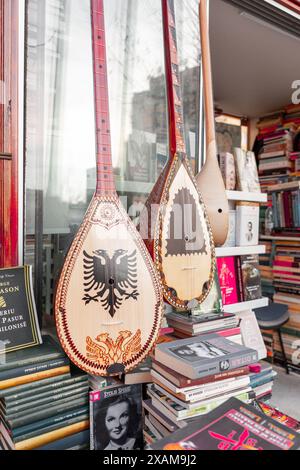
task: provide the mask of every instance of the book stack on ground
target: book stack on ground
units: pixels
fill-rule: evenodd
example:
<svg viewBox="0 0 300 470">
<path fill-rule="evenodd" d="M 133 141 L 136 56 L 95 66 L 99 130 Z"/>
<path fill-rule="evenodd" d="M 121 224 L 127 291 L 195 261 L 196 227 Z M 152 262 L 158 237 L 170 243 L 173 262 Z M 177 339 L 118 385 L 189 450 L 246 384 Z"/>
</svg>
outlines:
<svg viewBox="0 0 300 470">
<path fill-rule="evenodd" d="M 161 344 L 156 347 L 152 368 L 153 384 L 149 384 L 147 388 L 148 399 L 143 402 L 144 410 L 147 417 L 145 431 L 145 438 L 148 443 L 165 436 L 186 425 L 199 416 L 209 412 L 232 396 L 236 397 L 245 402 L 249 403 L 256 397 L 250 385 L 249 365 L 257 362 L 258 355 L 256 351 L 233 342 L 216 333 L 208 334 Z"/>
<path fill-rule="evenodd" d="M 271 365 L 266 362 L 262 361 L 258 364 L 250 367 L 250 385 L 255 394 L 257 400 L 264 402 L 268 402 L 271 399 L 274 380 L 277 374 L 273 369 Z"/>
<path fill-rule="evenodd" d="M 151 450 L 189 450 L 193 451 L 198 450 L 218 450 L 222 451 L 251 450 L 296 450 L 300 448 L 300 436 L 297 431 L 267 416 L 263 411 L 258 409 L 251 405 L 248 405 L 235 398 L 231 398 L 214 410 L 205 415 L 198 418 L 183 428 L 149 445 Z"/>
<path fill-rule="evenodd" d="M 240 344 L 242 343 L 241 332 L 239 326 L 239 318 L 235 314 L 227 313 L 209 313 L 198 316 L 188 314 L 172 312 L 166 315 L 168 323 L 174 330 L 173 335 L 178 338 L 186 338 L 203 334 L 212 333 L 216 333 Z"/>
<path fill-rule="evenodd" d="M 5 450 L 56 449 L 84 448 L 89 446 L 89 436 L 88 379 L 87 374 L 80 372 L 71 374 L 69 360 L 57 342 L 49 336 L 43 336 L 43 344 L 34 347 L 9 353 L 4 356 L 0 365 L 0 441 Z"/>
</svg>

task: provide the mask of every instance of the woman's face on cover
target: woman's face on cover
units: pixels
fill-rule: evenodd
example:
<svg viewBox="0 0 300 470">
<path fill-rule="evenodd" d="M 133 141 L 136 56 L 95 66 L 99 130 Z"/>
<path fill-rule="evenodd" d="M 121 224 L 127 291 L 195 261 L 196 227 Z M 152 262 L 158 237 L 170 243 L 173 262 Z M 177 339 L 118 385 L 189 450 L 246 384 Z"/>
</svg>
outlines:
<svg viewBox="0 0 300 470">
<path fill-rule="evenodd" d="M 129 406 L 127 402 L 123 402 L 113 405 L 109 406 L 107 412 L 105 420 L 106 427 L 109 434 L 110 438 L 115 441 L 119 441 L 126 436 L 128 430 L 129 420 Z"/>
</svg>

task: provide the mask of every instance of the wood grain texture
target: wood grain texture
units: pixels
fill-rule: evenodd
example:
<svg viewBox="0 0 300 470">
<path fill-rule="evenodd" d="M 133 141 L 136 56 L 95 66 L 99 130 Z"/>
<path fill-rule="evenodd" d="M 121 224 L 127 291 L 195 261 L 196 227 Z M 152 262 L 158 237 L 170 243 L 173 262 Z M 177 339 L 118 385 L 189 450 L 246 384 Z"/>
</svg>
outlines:
<svg viewBox="0 0 300 470">
<path fill-rule="evenodd" d="M 83 370 L 96 375 L 115 375 L 109 368 L 116 363 L 122 363 L 126 372 L 134 367 L 149 354 L 154 345 L 158 335 L 161 323 L 162 307 L 162 299 L 159 281 L 150 256 L 140 236 L 117 197 L 109 196 L 98 196 L 93 198 L 84 220 L 72 244 L 64 264 L 63 270 L 58 283 L 55 304 L 56 322 L 59 338 L 64 349 L 74 363 Z M 109 287 L 105 286 L 103 295 L 96 297 L 99 288 L 91 289 L 96 299 L 87 303 L 84 299 L 86 294 L 85 289 L 85 264 L 86 252 L 91 256 L 100 248 L 107 253 L 107 262 L 112 260 L 115 253 L 121 249 L 125 252 L 123 256 L 136 252 L 136 272 L 134 288 L 123 283 L 120 290 L 115 284 L 114 294 L 121 301 L 113 317 L 104 303 L 109 293 Z M 116 342 L 122 332 L 130 332 L 129 339 L 133 337 L 139 329 L 141 333 L 141 339 L 140 346 L 132 354 L 126 349 L 127 341 L 120 345 L 120 351 L 123 355 L 122 359 L 110 356 L 106 340 Z M 94 344 L 94 358 L 88 347 L 87 338 L 91 339 Z M 116 262 L 117 270 L 121 262 L 122 256 Z M 103 266 L 109 276 L 109 265 Z"/>
<path fill-rule="evenodd" d="M 75 365 L 91 374 L 98 375 L 117 375 L 130 370 L 139 364 L 150 352 L 154 346 L 160 331 L 163 308 L 162 295 L 158 276 L 150 255 L 140 235 L 124 209 L 116 193 L 112 170 L 106 56 L 103 0 L 91 0 L 91 9 L 94 83 L 97 178 L 96 190 L 84 219 L 73 241 L 65 261 L 58 283 L 55 299 L 55 317 L 58 336 L 65 351 Z"/>
<path fill-rule="evenodd" d="M 148 198 L 140 218 L 140 231 L 152 256 L 159 274 L 164 297 L 172 305 L 183 310 L 189 310 L 205 299 L 209 292 L 212 285 L 215 266 L 214 259 L 215 255 L 211 229 L 202 197 L 198 189 L 185 152 L 185 141 L 181 91 L 177 47 L 175 13 L 173 0 L 162 0 L 163 24 L 169 124 L 169 159 Z"/>
<path fill-rule="evenodd" d="M 201 0 L 199 7 L 200 29 L 202 57 L 205 108 L 206 140 L 206 161 L 200 172 L 196 177 L 197 183 L 207 209 L 215 244 L 217 246 L 223 245 L 226 240 L 228 232 L 228 223 L 229 211 L 224 182 L 220 170 L 217 159 L 217 147 L 215 133 L 215 124 L 213 94 L 212 84 L 211 63 L 207 17 L 207 0 Z"/>
</svg>

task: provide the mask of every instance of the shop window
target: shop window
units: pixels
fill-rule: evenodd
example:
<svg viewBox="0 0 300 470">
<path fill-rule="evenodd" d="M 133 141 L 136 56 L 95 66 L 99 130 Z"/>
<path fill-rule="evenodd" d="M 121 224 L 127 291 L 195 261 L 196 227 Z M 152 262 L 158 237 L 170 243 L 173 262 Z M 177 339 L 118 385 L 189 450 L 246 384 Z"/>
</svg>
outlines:
<svg viewBox="0 0 300 470">
<path fill-rule="evenodd" d="M 95 188 L 95 148 L 90 6 L 90 0 L 27 0 L 26 126 L 25 213 L 25 262 L 34 265 L 35 293 L 40 314 L 51 314 L 56 280 L 69 246 L 82 220 Z M 117 189 L 127 210 L 134 220 L 138 217 L 141 206 L 149 193 L 167 159 L 167 117 L 161 4 L 160 0 L 104 0 L 105 13 L 113 167 Z M 185 127 L 187 147 L 194 169 L 199 146 L 200 61 L 201 60 L 197 0 L 175 0 L 180 65 L 183 90 Z"/>
</svg>

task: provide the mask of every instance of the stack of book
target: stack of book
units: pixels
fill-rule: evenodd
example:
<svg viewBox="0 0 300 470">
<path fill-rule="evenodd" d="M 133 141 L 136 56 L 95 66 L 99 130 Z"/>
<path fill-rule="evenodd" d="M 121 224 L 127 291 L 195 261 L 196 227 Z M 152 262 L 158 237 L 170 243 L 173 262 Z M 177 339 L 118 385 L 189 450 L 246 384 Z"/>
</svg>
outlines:
<svg viewBox="0 0 300 470">
<path fill-rule="evenodd" d="M 199 316 L 173 312 L 166 315 L 168 323 L 174 330 L 173 335 L 178 338 L 185 338 L 213 332 L 217 332 L 218 334 L 227 338 L 240 344 L 242 343 L 241 332 L 239 326 L 239 318 L 235 314 L 229 313 L 209 313 Z"/>
<path fill-rule="evenodd" d="M 154 435 L 156 439 L 167 436 L 175 430 L 184 427 L 193 419 L 212 410 L 231 397 L 236 397 L 245 402 L 251 403 L 255 396 L 250 384 L 249 365 L 257 362 L 258 355 L 255 350 L 235 343 L 215 333 L 160 344 L 156 348 L 152 368 L 153 383 L 147 386 L 148 400 L 143 402 L 144 410 L 147 417 L 146 435 L 148 444 Z"/>
<path fill-rule="evenodd" d="M 273 173 L 281 174 L 283 171 L 286 173 L 291 171 L 293 166 L 289 158 L 290 154 L 293 150 L 293 133 L 283 127 L 278 127 L 276 130 L 265 133 L 260 133 L 259 136 L 263 142 L 262 148 L 259 154 L 259 163 L 258 167 L 259 175 L 267 175 Z"/>
<path fill-rule="evenodd" d="M 300 105 L 290 104 L 285 107 L 285 114 L 283 118 L 283 127 L 288 129 L 293 128 L 299 129 L 300 127 Z"/>
<path fill-rule="evenodd" d="M 266 362 L 262 362 L 256 366 L 250 368 L 250 385 L 255 393 L 256 399 L 261 401 L 266 402 L 270 400 L 272 396 L 272 392 L 274 379 L 277 374 L 273 369 L 271 365 Z"/>
<path fill-rule="evenodd" d="M 69 361 L 57 342 L 49 336 L 44 336 L 42 345 L 8 353 L 3 357 L 0 366 L 0 439 L 2 446 L 6 449 L 24 450 L 35 449 L 58 449 L 83 448 L 89 445 L 88 376 L 80 371 L 71 375 Z"/>
</svg>

